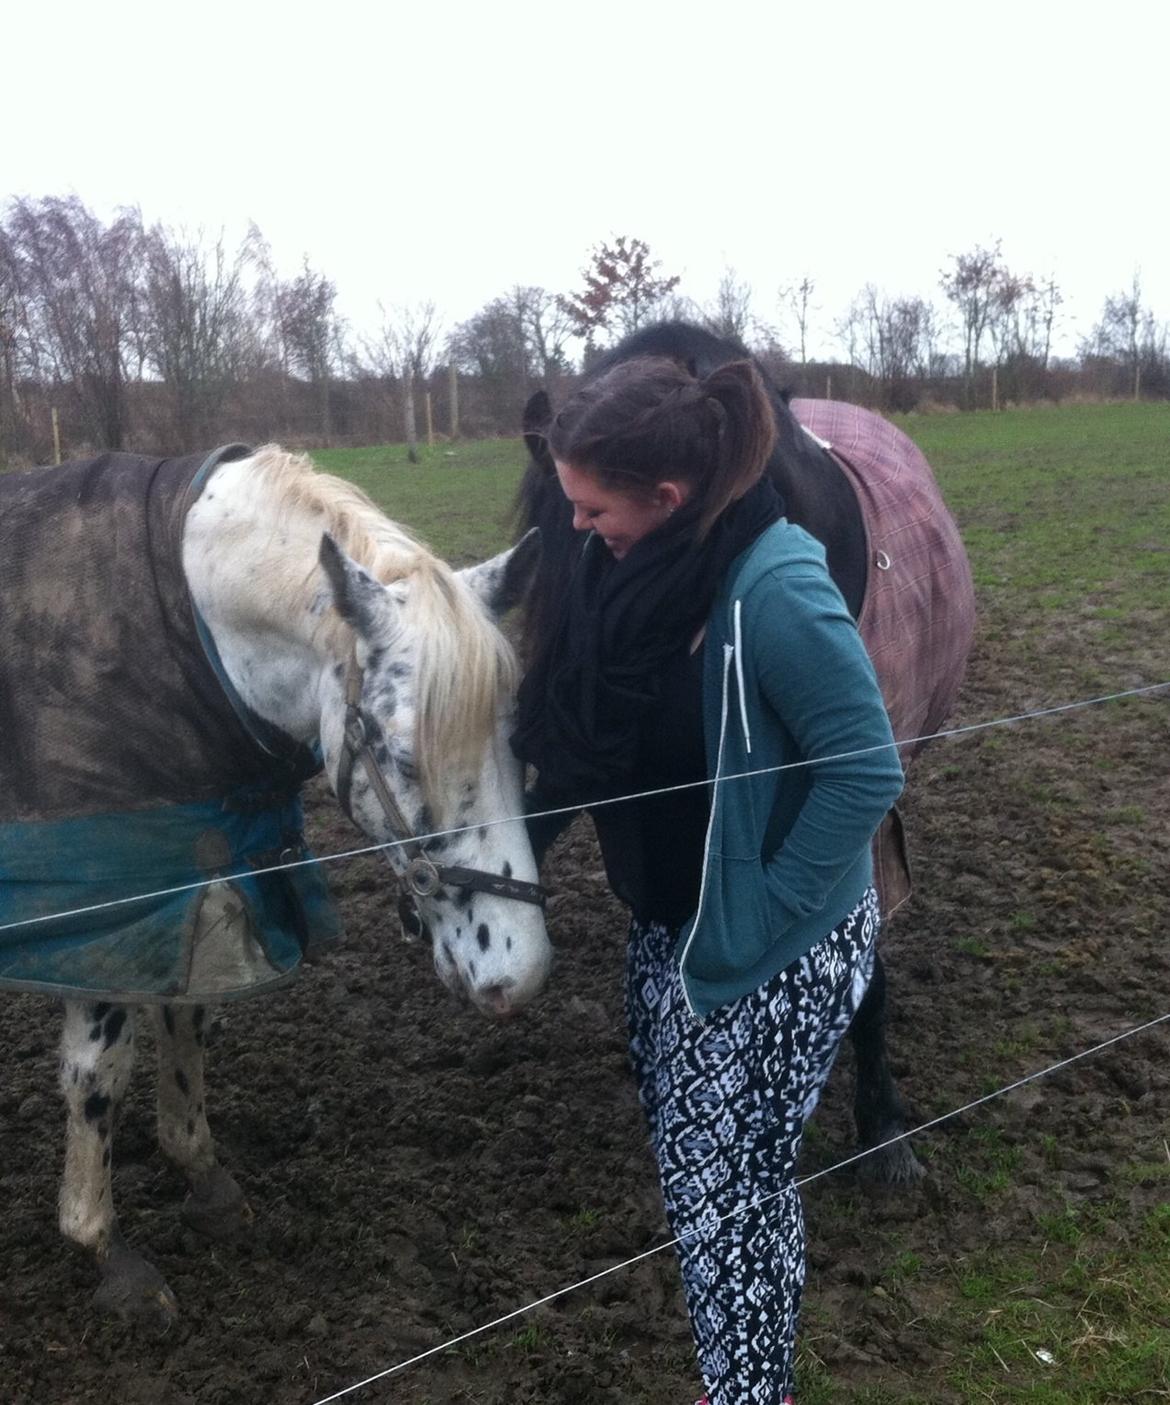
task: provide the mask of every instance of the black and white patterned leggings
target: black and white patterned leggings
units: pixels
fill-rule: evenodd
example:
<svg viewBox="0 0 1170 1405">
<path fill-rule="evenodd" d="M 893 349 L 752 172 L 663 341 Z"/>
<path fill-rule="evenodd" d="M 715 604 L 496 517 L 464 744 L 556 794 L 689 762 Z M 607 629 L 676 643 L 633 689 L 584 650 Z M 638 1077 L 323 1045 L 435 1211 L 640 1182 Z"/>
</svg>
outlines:
<svg viewBox="0 0 1170 1405">
<path fill-rule="evenodd" d="M 661 1177 L 667 1217 L 674 1235 L 686 1237 L 678 1247 L 683 1284 L 703 1375 L 712 1405 L 779 1405 L 794 1388 L 795 1333 L 806 1264 L 802 1204 L 793 1180 L 804 1124 L 814 1110 L 838 1049 L 871 977 L 880 914 L 872 887 L 845 920 L 813 949 L 762 986 L 698 1022 L 687 1007 L 674 954 L 678 932 L 661 924 L 632 922 L 628 952 L 627 999 L 631 1055 Z"/>
</svg>

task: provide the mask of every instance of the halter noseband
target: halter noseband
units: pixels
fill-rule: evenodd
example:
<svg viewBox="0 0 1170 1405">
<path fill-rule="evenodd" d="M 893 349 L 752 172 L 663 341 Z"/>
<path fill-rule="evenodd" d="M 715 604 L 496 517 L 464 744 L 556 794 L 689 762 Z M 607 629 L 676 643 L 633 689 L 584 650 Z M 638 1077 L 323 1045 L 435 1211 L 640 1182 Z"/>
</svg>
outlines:
<svg viewBox="0 0 1170 1405">
<path fill-rule="evenodd" d="M 388 849 L 382 851 L 395 874 L 399 889 L 398 915 L 407 934 L 416 938 L 423 928 L 414 899 L 434 897 L 443 887 L 454 886 L 545 907 L 548 894 L 543 886 L 468 867 L 437 864 L 426 854 L 419 840 L 415 838 L 378 762 L 361 708 L 362 674 L 354 658 L 347 672 L 345 706 L 344 739 L 338 766 L 337 795 L 344 810 L 353 819 L 350 801 L 354 768 L 359 762 L 363 765 L 396 844 L 406 858 L 405 868 L 399 872 Z"/>
</svg>

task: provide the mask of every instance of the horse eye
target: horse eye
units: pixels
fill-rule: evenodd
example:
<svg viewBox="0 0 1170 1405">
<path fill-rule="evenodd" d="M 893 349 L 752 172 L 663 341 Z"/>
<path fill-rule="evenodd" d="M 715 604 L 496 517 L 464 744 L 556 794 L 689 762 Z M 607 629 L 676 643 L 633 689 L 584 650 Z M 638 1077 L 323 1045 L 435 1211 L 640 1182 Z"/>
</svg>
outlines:
<svg viewBox="0 0 1170 1405">
<path fill-rule="evenodd" d="M 392 755 L 395 766 L 403 778 L 409 783 L 417 782 L 420 774 L 409 752 L 394 750 Z"/>
</svg>

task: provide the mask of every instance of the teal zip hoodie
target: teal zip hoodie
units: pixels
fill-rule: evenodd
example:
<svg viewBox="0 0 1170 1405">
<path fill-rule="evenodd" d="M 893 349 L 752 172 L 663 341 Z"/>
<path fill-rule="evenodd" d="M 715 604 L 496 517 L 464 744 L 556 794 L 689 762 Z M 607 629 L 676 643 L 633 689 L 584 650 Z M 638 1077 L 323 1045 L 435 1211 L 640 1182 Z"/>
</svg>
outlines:
<svg viewBox="0 0 1170 1405">
<path fill-rule="evenodd" d="M 704 730 L 709 772 L 715 779 L 698 908 L 682 930 L 677 949 L 685 992 L 693 1013 L 700 1018 L 764 983 L 827 936 L 858 903 L 872 880 L 871 837 L 902 789 L 903 773 L 874 670 L 843 599 L 828 574 L 823 546 L 803 530 L 782 518 L 759 537 L 729 568 L 712 607 L 706 633 L 703 688 Z"/>
</svg>

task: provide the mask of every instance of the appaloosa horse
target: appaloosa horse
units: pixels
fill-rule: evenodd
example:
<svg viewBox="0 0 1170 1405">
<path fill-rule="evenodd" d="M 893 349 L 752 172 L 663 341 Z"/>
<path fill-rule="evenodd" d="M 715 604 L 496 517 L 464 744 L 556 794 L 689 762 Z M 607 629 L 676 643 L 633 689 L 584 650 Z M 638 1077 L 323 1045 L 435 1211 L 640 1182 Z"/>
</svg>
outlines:
<svg viewBox="0 0 1170 1405">
<path fill-rule="evenodd" d="M 405 841 L 387 851 L 409 918 L 430 935 L 441 980 L 493 1016 L 520 1009 L 542 987 L 551 961 L 535 864 L 522 819 L 520 776 L 505 739 L 514 695 L 514 659 L 493 618 L 520 592 L 535 542 L 455 574 L 351 486 L 274 447 L 229 446 L 210 455 L 164 460 L 118 454 L 0 479 L 0 987 L 56 993 L 67 1001 L 59 1074 L 69 1116 L 59 1222 L 66 1237 L 94 1252 L 102 1275 L 96 1301 L 123 1314 L 172 1319 L 177 1303 L 159 1272 L 121 1238 L 115 1222 L 110 1173 L 112 1142 L 133 1059 L 136 1005 L 152 1005 L 158 1022 L 158 1142 L 190 1180 L 186 1218 L 210 1234 L 228 1234 L 251 1216 L 239 1186 L 217 1162 L 203 1103 L 205 1005 L 269 989 L 290 979 L 305 950 L 336 935 L 337 921 L 318 869 L 305 860 L 298 789 L 323 764 L 344 809 L 375 842 Z"/>
<path fill-rule="evenodd" d="M 957 695 L 973 634 L 975 610 L 971 575 L 962 543 L 925 458 L 907 436 L 877 414 L 836 402 L 788 399 L 759 367 L 770 392 L 779 436 L 768 466 L 782 496 L 787 516 L 823 543 L 831 573 L 853 615 L 876 670 L 896 739 L 907 740 L 939 731 Z M 542 432 L 554 413 L 547 396 L 538 391 L 524 410 L 525 437 L 531 458 L 520 489 L 519 514 L 523 527 L 540 526 L 542 559 L 531 584 L 525 613 L 528 648 L 537 650 L 555 627 L 579 541 Z M 890 1071 L 885 1042 L 886 980 L 881 958 L 850 1032 L 857 1059 L 856 1119 L 862 1148 L 878 1147 L 905 1130 L 905 1113 Z M 599 375 L 617 363 L 638 356 L 665 356 L 687 365 L 700 377 L 726 362 L 749 358 L 745 348 L 690 324 L 673 321 L 635 332 L 593 365 L 589 376 Z M 909 895 L 910 883 L 901 819 L 891 810 L 874 841 L 875 873 L 884 915 L 892 913 Z M 907 1142 L 900 1141 L 860 1162 L 864 1175 L 881 1182 L 906 1181 L 923 1174 Z M 899 751 L 905 766 L 921 748 L 913 744 Z"/>
</svg>

